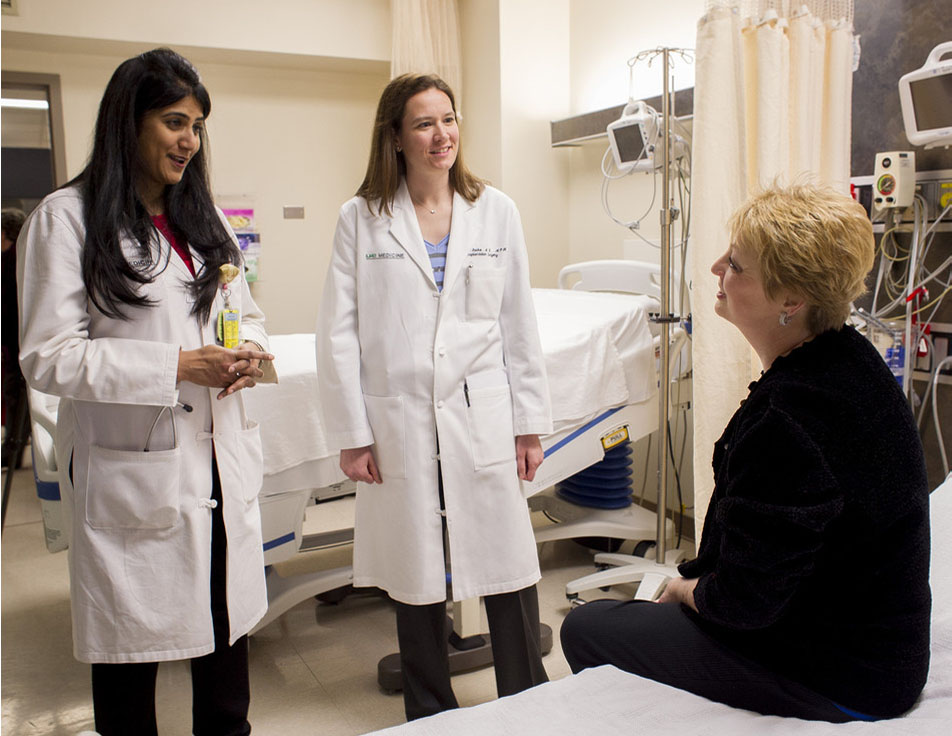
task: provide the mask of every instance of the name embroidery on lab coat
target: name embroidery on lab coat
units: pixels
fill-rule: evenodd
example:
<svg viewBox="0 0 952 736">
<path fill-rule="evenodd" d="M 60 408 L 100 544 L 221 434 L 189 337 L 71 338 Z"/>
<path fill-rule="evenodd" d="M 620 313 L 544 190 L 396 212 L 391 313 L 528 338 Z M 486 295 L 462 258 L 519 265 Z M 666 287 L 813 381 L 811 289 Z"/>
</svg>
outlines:
<svg viewBox="0 0 952 736">
<path fill-rule="evenodd" d="M 366 260 L 377 260 L 398 259 L 402 259 L 405 257 L 405 253 L 401 252 L 377 252 L 373 253 L 369 253 L 365 254 Z"/>
<path fill-rule="evenodd" d="M 490 248 L 483 248 L 475 247 L 470 250 L 469 257 L 483 257 L 498 258 L 500 254 L 508 251 L 507 247 L 503 246 L 504 247 Z"/>
</svg>

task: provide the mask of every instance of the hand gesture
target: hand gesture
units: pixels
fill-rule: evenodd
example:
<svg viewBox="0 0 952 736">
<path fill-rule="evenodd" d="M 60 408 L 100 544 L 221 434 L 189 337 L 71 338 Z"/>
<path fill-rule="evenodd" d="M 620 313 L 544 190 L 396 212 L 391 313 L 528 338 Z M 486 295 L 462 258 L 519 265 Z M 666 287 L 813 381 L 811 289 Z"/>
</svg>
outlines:
<svg viewBox="0 0 952 736">
<path fill-rule="evenodd" d="M 260 360 L 273 360 L 274 356 L 261 350 L 253 343 L 246 342 L 234 350 L 215 345 L 207 345 L 195 350 L 182 350 L 179 354 L 177 382 L 186 381 L 202 386 L 224 388 L 216 397 L 221 399 L 242 389 L 255 386 L 255 379 L 264 375 L 259 366 Z"/>
</svg>

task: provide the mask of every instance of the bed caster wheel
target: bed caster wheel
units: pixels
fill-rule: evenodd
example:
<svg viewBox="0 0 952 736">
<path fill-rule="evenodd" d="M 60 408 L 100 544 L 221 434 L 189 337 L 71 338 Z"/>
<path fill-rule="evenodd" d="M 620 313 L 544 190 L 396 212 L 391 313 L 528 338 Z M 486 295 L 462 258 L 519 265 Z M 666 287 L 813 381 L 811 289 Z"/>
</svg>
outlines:
<svg viewBox="0 0 952 736">
<path fill-rule="evenodd" d="M 331 605 L 335 605 L 339 603 L 353 591 L 353 587 L 349 585 L 321 593 L 315 596 L 315 599 L 322 604 Z"/>
<path fill-rule="evenodd" d="M 614 553 L 618 551 L 624 541 L 624 539 L 603 537 L 579 537 L 572 540 L 576 543 L 598 552 L 603 552 Z"/>
<path fill-rule="evenodd" d="M 642 540 L 636 544 L 633 550 L 633 555 L 643 558 L 647 556 L 648 552 L 655 547 L 655 542 L 647 540 Z"/>
</svg>

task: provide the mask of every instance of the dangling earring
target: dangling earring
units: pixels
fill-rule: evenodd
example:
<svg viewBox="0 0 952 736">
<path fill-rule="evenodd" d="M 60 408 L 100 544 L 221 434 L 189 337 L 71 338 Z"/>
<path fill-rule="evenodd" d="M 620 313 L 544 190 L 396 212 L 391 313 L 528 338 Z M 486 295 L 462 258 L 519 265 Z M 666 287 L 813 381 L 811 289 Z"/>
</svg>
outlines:
<svg viewBox="0 0 952 736">
<path fill-rule="evenodd" d="M 402 152 L 402 147 L 399 145 L 396 146 L 396 150 L 399 154 L 399 152 Z"/>
<path fill-rule="evenodd" d="M 779 322 L 780 326 L 784 327 L 788 325 L 792 319 L 790 315 L 785 311 L 781 311 L 779 318 Z"/>
</svg>

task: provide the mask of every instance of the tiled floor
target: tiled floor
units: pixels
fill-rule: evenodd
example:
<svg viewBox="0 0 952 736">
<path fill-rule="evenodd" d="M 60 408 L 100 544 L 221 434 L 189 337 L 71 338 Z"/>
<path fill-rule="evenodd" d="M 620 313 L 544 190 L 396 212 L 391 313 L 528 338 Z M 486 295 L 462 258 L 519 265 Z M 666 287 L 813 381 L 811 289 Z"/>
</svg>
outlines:
<svg viewBox="0 0 952 736">
<path fill-rule="evenodd" d="M 250 718 L 255 735 L 319 734 L 323 736 L 351 736 L 402 723 L 404 719 L 401 695 L 384 693 L 376 683 L 377 660 L 396 650 L 395 624 L 389 604 L 379 597 L 356 594 L 333 606 L 304 601 L 252 637 L 250 644 L 252 699 Z M 29 468 L 16 471 L 2 541 L 2 683 L 2 733 L 6 736 L 72 736 L 93 726 L 88 666 L 72 659 L 66 553 L 50 554 L 45 549 L 40 511 Z M 542 620 L 554 630 L 553 650 L 544 659 L 550 680 L 570 674 L 557 640 L 560 623 L 569 609 L 564 594 L 564 583 L 592 571 L 591 552 L 571 541 L 545 543 L 539 550 L 544 575 L 539 587 Z M 190 733 L 190 689 L 187 663 L 165 663 L 159 668 L 157 702 L 160 734 L 171 736 Z M 496 697 L 491 667 L 454 676 L 453 685 L 462 706 L 476 704 Z M 309 508 L 307 530 L 345 526 L 352 523 L 352 500 L 343 499 Z M 316 562 L 336 567 L 348 553 L 346 548 L 312 555 Z M 622 597 L 631 592 L 620 589 L 607 594 Z"/>
</svg>

